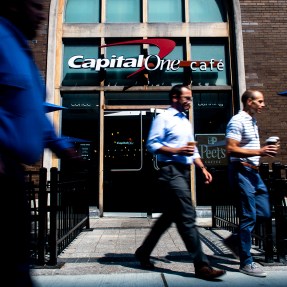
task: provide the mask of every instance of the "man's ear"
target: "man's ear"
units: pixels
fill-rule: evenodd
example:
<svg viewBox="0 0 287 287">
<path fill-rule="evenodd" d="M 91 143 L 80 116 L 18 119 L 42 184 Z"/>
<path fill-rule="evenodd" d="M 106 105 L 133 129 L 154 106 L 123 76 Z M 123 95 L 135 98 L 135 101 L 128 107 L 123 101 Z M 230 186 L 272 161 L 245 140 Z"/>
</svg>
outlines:
<svg viewBox="0 0 287 287">
<path fill-rule="evenodd" d="M 253 99 L 252 98 L 248 98 L 247 101 L 247 105 L 251 105 L 253 101 Z"/>
<path fill-rule="evenodd" d="M 172 102 L 174 103 L 178 102 L 178 98 L 175 96 L 172 97 Z"/>
</svg>

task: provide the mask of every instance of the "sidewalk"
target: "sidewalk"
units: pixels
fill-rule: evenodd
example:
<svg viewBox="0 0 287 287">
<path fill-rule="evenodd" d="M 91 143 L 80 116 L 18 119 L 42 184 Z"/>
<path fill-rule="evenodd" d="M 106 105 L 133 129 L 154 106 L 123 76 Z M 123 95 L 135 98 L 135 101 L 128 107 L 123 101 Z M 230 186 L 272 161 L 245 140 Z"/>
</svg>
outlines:
<svg viewBox="0 0 287 287">
<path fill-rule="evenodd" d="M 160 286 L 164 287 L 223 286 L 241 287 L 246 286 L 286 286 L 287 272 L 287 266 L 276 264 L 262 264 L 262 268 L 267 272 L 267 278 L 259 278 L 248 276 L 238 272 L 239 261 L 234 258 L 230 250 L 222 243 L 222 239 L 227 237 L 230 233 L 226 230 L 216 229 L 211 229 L 211 220 L 207 218 L 198 218 L 198 224 L 204 251 L 208 256 L 213 267 L 225 269 L 228 274 L 215 281 L 205 281 L 194 277 L 194 268 L 174 225 L 164 234 L 152 254 L 152 260 L 157 268 L 153 271 L 142 270 L 134 256 L 134 252 L 144 239 L 155 219 L 145 218 L 115 218 L 105 217 L 103 218 L 91 218 L 90 223 L 91 229 L 81 233 L 58 258 L 58 266 L 32 269 L 33 278 L 39 287 L 74 287 L 119 286 L 123 287 Z M 258 259 L 265 258 L 254 247 L 252 251 Z"/>
</svg>

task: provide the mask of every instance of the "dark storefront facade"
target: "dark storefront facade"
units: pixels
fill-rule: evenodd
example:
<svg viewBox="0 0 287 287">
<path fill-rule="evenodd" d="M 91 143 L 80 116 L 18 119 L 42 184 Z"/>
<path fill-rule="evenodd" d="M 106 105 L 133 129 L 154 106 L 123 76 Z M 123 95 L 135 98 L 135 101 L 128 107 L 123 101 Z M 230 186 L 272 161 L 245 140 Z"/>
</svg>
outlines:
<svg viewBox="0 0 287 287">
<path fill-rule="evenodd" d="M 156 158 L 147 152 L 145 144 L 151 122 L 155 115 L 164 111 L 168 104 L 168 92 L 173 84 L 184 83 L 191 86 L 193 97 L 192 107 L 189 112 L 189 119 L 194 122 L 195 132 L 201 154 L 207 166 L 215 173 L 214 187 L 205 187 L 199 179 L 201 175 L 192 167 L 193 176 L 191 181 L 194 201 L 197 206 L 210 206 L 213 200 L 228 198 L 228 186 L 226 180 L 226 168 L 227 162 L 224 144 L 224 135 L 227 122 L 240 108 L 240 96 L 247 87 L 261 89 L 270 103 L 259 122 L 262 136 L 278 135 L 284 143 L 284 122 L 282 118 L 284 98 L 275 95 L 286 88 L 283 83 L 273 84 L 280 77 L 275 66 L 267 61 L 276 57 L 270 46 L 265 52 L 262 47 L 264 32 L 258 16 L 254 22 L 255 8 L 262 9 L 268 13 L 275 7 L 266 1 L 255 1 L 256 5 L 249 1 L 205 0 L 69 0 L 47 1 L 49 13 L 47 45 L 47 64 L 39 62 L 45 72 L 48 91 L 48 102 L 64 105 L 68 109 L 50 114 L 59 133 L 70 138 L 76 145 L 86 164 L 84 168 L 90 175 L 90 205 L 99 207 L 101 214 L 118 213 L 135 214 L 144 216 L 160 212 L 160 199 L 157 195 L 156 177 L 158 168 Z M 47 151 L 43 158 L 43 165 L 48 168 L 56 166 L 65 171 L 74 171 L 78 168 L 55 158 Z M 277 126 L 269 122 L 264 117 L 273 117 L 276 121 L 281 119 Z M 286 159 L 286 151 L 282 150 L 279 161 Z M 287 10 L 287 4 L 277 1 L 278 9 L 282 6 Z M 37 53 L 37 40 L 31 44 Z M 257 51 L 251 50 L 252 45 L 258 46 Z M 273 108 L 279 114 L 274 118 Z M 39 53 L 35 59 L 40 59 Z"/>
</svg>

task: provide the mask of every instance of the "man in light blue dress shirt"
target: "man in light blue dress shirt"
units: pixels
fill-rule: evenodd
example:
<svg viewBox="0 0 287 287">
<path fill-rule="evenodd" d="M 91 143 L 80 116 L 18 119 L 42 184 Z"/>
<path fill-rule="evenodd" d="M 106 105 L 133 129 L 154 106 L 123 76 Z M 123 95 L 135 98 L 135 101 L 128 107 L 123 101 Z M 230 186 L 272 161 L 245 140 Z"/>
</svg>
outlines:
<svg viewBox="0 0 287 287">
<path fill-rule="evenodd" d="M 185 112 L 189 110 L 192 97 L 191 91 L 187 86 L 181 85 L 174 85 L 169 93 L 169 97 L 171 106 L 163 113 L 159 114 L 153 122 L 147 141 L 147 149 L 152 153 L 157 155 L 160 168 L 160 172 L 159 179 L 161 186 L 163 206 L 163 212 L 156 222 L 140 247 L 136 250 L 135 255 L 144 269 L 153 269 L 154 265 L 150 260 L 150 255 L 162 235 L 170 226 L 174 222 L 187 250 L 190 254 L 193 260 L 196 276 L 203 279 L 210 280 L 224 275 L 225 271 L 212 268 L 207 258 L 202 249 L 200 238 L 196 225 L 196 212 L 191 200 L 190 165 L 194 164 L 202 170 L 203 175 L 206 185 L 212 181 L 212 176 L 207 170 L 201 159 L 196 146 L 188 145 L 188 142 L 194 141 L 193 129 L 192 125 L 186 116 Z"/>
</svg>

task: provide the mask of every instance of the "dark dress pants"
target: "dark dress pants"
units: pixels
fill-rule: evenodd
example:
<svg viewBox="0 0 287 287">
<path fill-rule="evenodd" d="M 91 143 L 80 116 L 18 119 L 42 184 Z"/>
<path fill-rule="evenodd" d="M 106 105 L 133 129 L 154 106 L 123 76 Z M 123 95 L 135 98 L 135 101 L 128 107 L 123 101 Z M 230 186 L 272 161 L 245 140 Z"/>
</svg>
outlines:
<svg viewBox="0 0 287 287">
<path fill-rule="evenodd" d="M 196 224 L 196 212 L 194 206 L 192 205 L 190 185 L 190 165 L 177 164 L 173 163 L 174 164 L 165 164 L 161 167 L 159 176 L 161 192 L 161 199 L 163 202 L 163 211 L 161 215 L 157 220 L 141 246 L 141 251 L 146 255 L 150 255 L 162 235 L 171 225 L 174 222 L 187 250 L 193 259 L 195 268 L 199 268 L 204 265 L 210 265 L 206 255 L 203 253 L 199 233 Z"/>
</svg>

